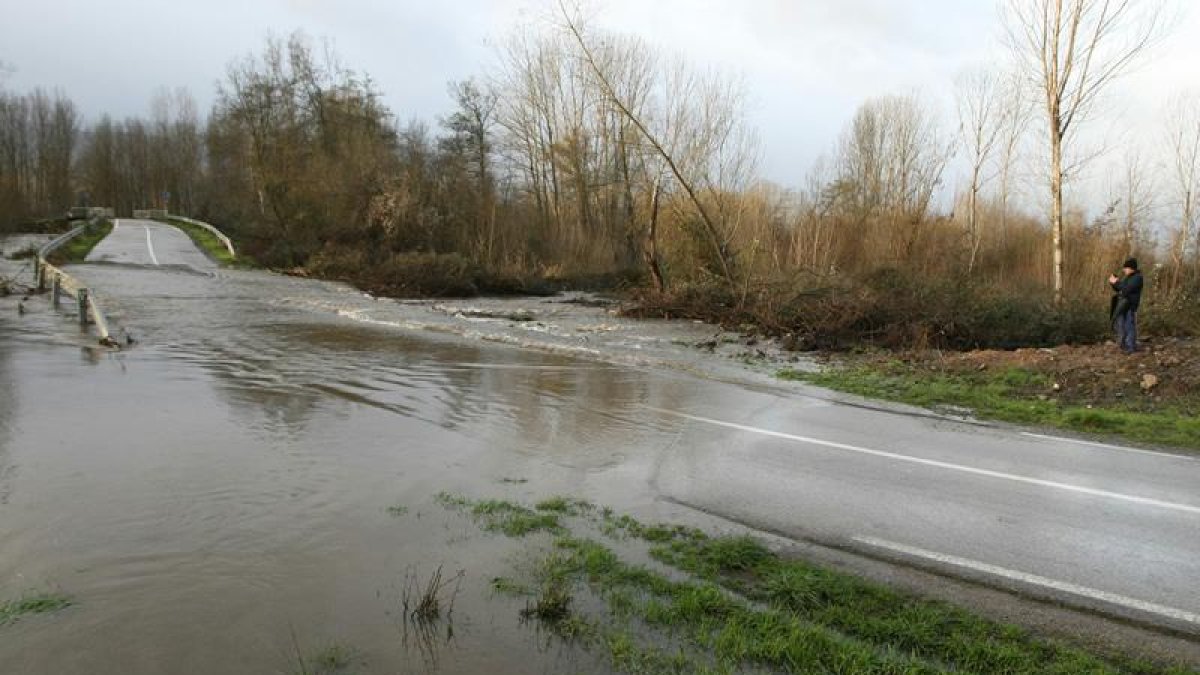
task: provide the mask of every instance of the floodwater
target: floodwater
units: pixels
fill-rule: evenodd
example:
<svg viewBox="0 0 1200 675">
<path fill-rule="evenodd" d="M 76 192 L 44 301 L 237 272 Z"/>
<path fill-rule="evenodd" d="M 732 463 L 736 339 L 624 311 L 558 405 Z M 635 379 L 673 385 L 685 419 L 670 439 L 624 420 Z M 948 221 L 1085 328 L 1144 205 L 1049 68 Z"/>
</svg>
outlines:
<svg viewBox="0 0 1200 675">
<path fill-rule="evenodd" d="M 492 301 L 491 312 L 524 312 L 517 321 L 490 317 L 478 307 L 376 300 L 341 285 L 249 272 L 91 264 L 72 269 L 99 294 L 121 340 L 135 343 L 120 352 L 97 348 L 65 309 L 55 313 L 45 296 L 30 298 L 19 316 L 16 296 L 0 299 L 0 602 L 34 591 L 59 591 L 76 604 L 58 613 L 28 617 L 0 629 L 0 672 L 40 674 L 289 673 L 298 670 L 297 657 L 336 643 L 356 652 L 355 673 L 606 672 L 602 658 L 552 641 L 516 619 L 524 601 L 493 597 L 488 582 L 525 555 L 522 542 L 488 534 L 434 503 L 437 492 L 529 500 L 559 493 L 589 498 L 649 517 L 668 517 L 679 508 L 655 501 L 656 464 L 679 435 L 644 406 L 683 407 L 703 390 L 685 370 L 723 361 L 682 345 L 712 337 L 712 328 L 665 323 L 638 333 L 603 309 L 548 300 Z M 463 571 L 450 639 L 413 640 L 398 617 L 406 578 L 428 576 L 440 565 L 447 576 Z M 542 341 L 541 352 L 491 343 Z M 18 273 L 21 264 L 4 260 L 0 277 Z M 611 356 L 609 363 L 594 358 L 599 342 Z"/>
</svg>

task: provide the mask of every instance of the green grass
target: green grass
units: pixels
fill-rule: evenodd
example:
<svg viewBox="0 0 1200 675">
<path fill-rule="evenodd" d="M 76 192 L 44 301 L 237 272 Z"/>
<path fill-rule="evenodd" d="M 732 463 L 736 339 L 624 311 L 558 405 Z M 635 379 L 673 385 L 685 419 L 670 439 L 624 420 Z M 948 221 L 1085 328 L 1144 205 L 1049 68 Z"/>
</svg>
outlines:
<svg viewBox="0 0 1200 675">
<path fill-rule="evenodd" d="M 1054 384 L 1043 375 L 1019 369 L 973 375 L 925 373 L 894 364 L 884 368 L 850 367 L 814 373 L 785 370 L 778 373 L 779 378 L 807 383 L 865 397 L 888 400 L 933 409 L 943 406 L 968 407 L 977 417 L 1032 426 L 1044 426 L 1086 433 L 1101 434 L 1135 442 L 1200 451 L 1200 417 L 1173 408 L 1141 410 L 1126 406 L 1087 406 L 1061 403 L 1044 395 Z"/>
<path fill-rule="evenodd" d="M 1094 653 L 1039 637 L 1022 628 L 986 619 L 960 607 L 908 594 L 863 578 L 776 554 L 751 536 L 711 537 L 696 529 L 669 525 L 648 525 L 577 500 L 553 501 L 566 504 L 566 514 L 584 517 L 569 524 L 591 527 L 615 541 L 643 540 L 651 557 L 674 573 L 628 562 L 607 544 L 578 535 L 562 522 L 547 530 L 554 545 L 535 565 L 533 587 L 505 578 L 492 586 L 530 596 L 522 616 L 540 622 L 565 639 L 580 640 L 586 647 L 605 650 L 618 671 L 643 673 L 732 672 L 747 668 L 784 672 L 871 673 L 1085 673 L 1180 674 L 1196 671 Z M 456 507 L 476 517 L 502 513 L 537 514 L 536 510 L 512 503 L 455 498 Z M 606 618 L 589 617 L 574 596 L 587 592 L 601 599 Z M 513 529 L 512 536 L 523 536 L 536 530 Z"/>
<path fill-rule="evenodd" d="M 397 517 L 403 516 L 408 514 L 409 510 L 407 506 L 399 505 L 394 505 L 386 508 L 386 512 L 390 515 Z"/>
<path fill-rule="evenodd" d="M 181 230 L 189 236 L 197 246 L 211 258 L 223 266 L 238 267 L 254 267 L 253 261 L 249 260 L 243 255 L 233 256 L 218 238 L 206 229 L 190 223 L 172 218 L 160 220 Z"/>
<path fill-rule="evenodd" d="M 68 596 L 56 593 L 36 593 L 15 600 L 0 604 L 0 626 L 12 623 L 25 616 L 53 612 L 72 606 L 73 602 Z"/>
<path fill-rule="evenodd" d="M 297 668 L 293 672 L 297 675 L 342 675 L 348 673 L 348 669 L 361 660 L 357 651 L 351 647 L 339 644 L 332 644 L 304 658 L 298 658 Z"/>
<path fill-rule="evenodd" d="M 113 228 L 112 221 L 103 220 L 95 224 L 88 224 L 84 232 L 70 240 L 65 244 L 51 253 L 49 259 L 50 263 L 57 265 L 83 262 L 87 256 L 98 243 L 110 234 Z"/>
</svg>

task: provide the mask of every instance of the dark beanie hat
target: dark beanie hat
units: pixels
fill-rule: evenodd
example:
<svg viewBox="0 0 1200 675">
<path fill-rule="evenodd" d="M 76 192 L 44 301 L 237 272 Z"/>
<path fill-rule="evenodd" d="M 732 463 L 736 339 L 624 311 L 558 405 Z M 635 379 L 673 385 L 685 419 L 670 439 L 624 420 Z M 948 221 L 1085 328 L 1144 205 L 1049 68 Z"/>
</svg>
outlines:
<svg viewBox="0 0 1200 675">
<path fill-rule="evenodd" d="M 1136 259 L 1131 257 L 1124 262 L 1123 267 L 1132 269 L 1137 271 L 1138 267 L 1138 263 Z"/>
</svg>

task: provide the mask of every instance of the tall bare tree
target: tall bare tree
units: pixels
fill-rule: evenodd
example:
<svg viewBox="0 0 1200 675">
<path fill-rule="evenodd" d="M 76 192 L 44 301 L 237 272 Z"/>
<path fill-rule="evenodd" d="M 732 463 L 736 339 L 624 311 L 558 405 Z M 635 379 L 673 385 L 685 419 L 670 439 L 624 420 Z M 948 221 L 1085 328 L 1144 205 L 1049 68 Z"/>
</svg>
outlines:
<svg viewBox="0 0 1200 675">
<path fill-rule="evenodd" d="M 1064 289 L 1063 214 L 1063 186 L 1074 167 L 1064 166 L 1064 149 L 1069 146 L 1078 127 L 1094 110 L 1104 90 L 1139 58 L 1161 34 L 1162 1 L 1158 0 L 1007 0 L 1005 17 L 1011 45 L 1024 72 L 1032 79 L 1043 99 L 1050 163 L 1049 172 L 1050 210 L 1053 250 L 1053 282 L 1056 301 L 1061 301 Z"/>
<path fill-rule="evenodd" d="M 969 180 L 967 198 L 967 229 L 969 245 L 968 275 L 974 271 L 983 238 L 979 220 L 979 204 L 981 192 L 993 176 L 990 172 L 991 158 L 1001 143 L 1006 126 L 1003 117 L 1013 109 L 1001 100 L 1005 93 L 997 76 L 988 70 L 965 71 L 958 77 L 956 92 L 960 140 L 965 151 L 969 170 Z"/>
<path fill-rule="evenodd" d="M 561 20 L 604 99 L 631 125 L 652 154 L 660 159 L 694 208 L 720 275 L 731 289 L 736 288 L 734 257 L 730 247 L 729 225 L 705 198 L 705 191 L 715 194 L 720 192 L 714 180 L 722 166 L 722 153 L 732 151 L 738 138 L 740 95 L 720 78 L 705 78 L 680 65 L 668 72 L 662 83 L 669 91 L 669 99 L 664 105 L 658 126 L 651 117 L 636 110 L 617 86 L 615 76 L 598 55 L 599 50 L 590 37 L 579 13 L 560 0 L 559 6 Z"/>
<path fill-rule="evenodd" d="M 1168 105 L 1165 125 L 1169 150 L 1169 167 L 1179 211 L 1179 222 L 1172 248 L 1173 277 L 1176 283 L 1186 261 L 1186 257 L 1200 212 L 1200 94 L 1193 93 L 1178 96 Z M 1196 248 L 1200 257 L 1200 244 Z"/>
<path fill-rule="evenodd" d="M 1154 188 L 1153 181 L 1140 152 L 1134 148 L 1126 152 L 1121 170 L 1121 183 L 1120 194 L 1122 229 L 1122 237 L 1126 256 L 1132 256 L 1136 253 L 1138 234 L 1144 225 L 1152 216 L 1155 209 Z"/>
</svg>

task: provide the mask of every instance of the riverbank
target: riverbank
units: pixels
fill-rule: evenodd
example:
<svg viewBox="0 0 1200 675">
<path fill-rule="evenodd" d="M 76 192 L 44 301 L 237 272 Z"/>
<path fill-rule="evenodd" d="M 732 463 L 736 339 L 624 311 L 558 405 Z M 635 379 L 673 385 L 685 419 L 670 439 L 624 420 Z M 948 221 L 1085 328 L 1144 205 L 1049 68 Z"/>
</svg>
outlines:
<svg viewBox="0 0 1200 675">
<path fill-rule="evenodd" d="M 1160 338 L 1144 341 L 1142 351 L 1126 357 L 1110 344 L 1005 351 L 983 350 L 965 352 L 917 351 L 872 351 L 844 354 L 824 354 L 817 359 L 823 367 L 816 373 L 782 369 L 778 376 L 861 396 L 914 405 L 938 411 L 1024 425 L 1049 427 L 1142 445 L 1165 446 L 1200 452 L 1200 342 L 1194 339 Z"/>
</svg>

